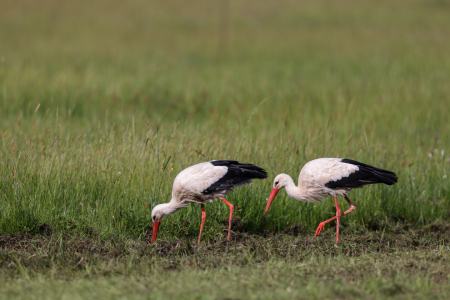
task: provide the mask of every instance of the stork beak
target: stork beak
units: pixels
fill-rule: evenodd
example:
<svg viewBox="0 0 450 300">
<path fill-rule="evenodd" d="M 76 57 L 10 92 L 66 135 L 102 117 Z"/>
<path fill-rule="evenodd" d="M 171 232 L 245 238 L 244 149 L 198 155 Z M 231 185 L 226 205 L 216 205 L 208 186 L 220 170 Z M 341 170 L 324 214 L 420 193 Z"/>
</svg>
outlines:
<svg viewBox="0 0 450 300">
<path fill-rule="evenodd" d="M 157 234 L 160 222 L 161 221 L 155 221 L 153 224 L 153 234 L 152 243 L 154 243 L 155 242 L 157 238 Z"/>
<path fill-rule="evenodd" d="M 277 188 L 273 188 L 269 197 L 265 212 L 265 215 L 269 209 L 272 202 L 277 194 L 279 190 Z"/>
</svg>

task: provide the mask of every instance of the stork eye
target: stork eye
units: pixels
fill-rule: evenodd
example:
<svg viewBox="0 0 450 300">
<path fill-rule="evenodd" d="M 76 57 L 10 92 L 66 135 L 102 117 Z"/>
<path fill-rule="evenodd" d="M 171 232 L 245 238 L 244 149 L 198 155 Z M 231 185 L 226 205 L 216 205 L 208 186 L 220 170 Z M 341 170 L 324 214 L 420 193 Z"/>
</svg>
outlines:
<svg viewBox="0 0 450 300">
<path fill-rule="evenodd" d="M 276 184 L 274 185 L 278 185 L 279 181 L 278 181 L 274 183 Z"/>
</svg>

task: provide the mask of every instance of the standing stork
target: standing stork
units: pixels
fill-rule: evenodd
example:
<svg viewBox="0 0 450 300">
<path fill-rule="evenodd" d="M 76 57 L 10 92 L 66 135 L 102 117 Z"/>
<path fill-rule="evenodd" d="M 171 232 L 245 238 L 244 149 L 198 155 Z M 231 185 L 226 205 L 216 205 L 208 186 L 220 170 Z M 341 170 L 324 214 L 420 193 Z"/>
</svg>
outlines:
<svg viewBox="0 0 450 300">
<path fill-rule="evenodd" d="M 337 158 L 320 158 L 311 161 L 304 165 L 299 175 L 298 186 L 296 186 L 292 178 L 286 174 L 280 174 L 275 177 L 272 191 L 269 197 L 265 212 L 266 214 L 272 202 L 280 189 L 285 188 L 288 196 L 299 201 L 310 202 L 318 202 L 322 201 L 324 196 L 333 196 L 335 200 L 336 210 L 336 216 L 319 224 L 315 234 L 316 238 L 325 228 L 325 224 L 335 219 L 337 220 L 336 237 L 336 242 L 338 244 L 340 217 L 353 211 L 356 207 L 349 199 L 347 195 L 349 191 L 355 188 L 360 188 L 368 184 L 383 183 L 389 185 L 396 183 L 398 178 L 393 172 L 371 166 L 354 160 Z M 338 203 L 337 196 L 343 196 L 350 205 L 350 209 L 341 213 Z"/>
<path fill-rule="evenodd" d="M 263 179 L 267 178 L 267 174 L 265 170 L 257 166 L 250 164 L 242 164 L 236 161 L 226 160 L 215 160 L 213 161 L 200 163 L 189 167 L 180 172 L 174 180 L 172 192 L 172 198 L 169 203 L 161 204 L 154 207 L 152 211 L 153 231 L 152 243 L 156 241 L 159 225 L 163 217 L 173 213 L 182 208 L 187 207 L 189 203 L 197 203 L 201 204 L 202 214 L 202 220 L 198 242 L 200 242 L 203 229 L 206 218 L 206 212 L 204 206 L 204 202 L 215 200 L 219 198 L 227 204 L 230 210 L 228 235 L 227 240 L 230 241 L 232 214 L 233 216 L 234 205 L 227 201 L 224 197 L 231 192 L 234 188 L 252 183 L 252 179 Z"/>
</svg>

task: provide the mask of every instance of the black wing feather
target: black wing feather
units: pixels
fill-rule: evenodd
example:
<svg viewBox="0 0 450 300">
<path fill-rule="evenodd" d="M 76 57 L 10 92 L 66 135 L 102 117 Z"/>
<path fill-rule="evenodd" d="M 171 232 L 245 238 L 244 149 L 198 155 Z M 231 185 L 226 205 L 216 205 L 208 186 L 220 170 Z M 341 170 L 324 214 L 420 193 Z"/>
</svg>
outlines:
<svg viewBox="0 0 450 300">
<path fill-rule="evenodd" d="M 342 159 L 341 163 L 346 163 L 355 165 L 359 167 L 359 170 L 337 181 L 331 181 L 325 184 L 326 187 L 331 188 L 354 188 L 363 186 L 368 184 L 383 183 L 389 185 L 396 183 L 398 178 L 395 173 L 390 171 L 378 168 L 356 161 L 348 159 Z"/>
<path fill-rule="evenodd" d="M 267 174 L 265 170 L 257 166 L 250 164 L 242 164 L 237 161 L 225 160 L 217 160 L 209 162 L 215 166 L 225 166 L 229 169 L 225 175 L 202 192 L 202 194 L 209 194 L 215 191 L 230 189 L 237 184 L 252 179 L 263 179 L 267 178 Z"/>
</svg>

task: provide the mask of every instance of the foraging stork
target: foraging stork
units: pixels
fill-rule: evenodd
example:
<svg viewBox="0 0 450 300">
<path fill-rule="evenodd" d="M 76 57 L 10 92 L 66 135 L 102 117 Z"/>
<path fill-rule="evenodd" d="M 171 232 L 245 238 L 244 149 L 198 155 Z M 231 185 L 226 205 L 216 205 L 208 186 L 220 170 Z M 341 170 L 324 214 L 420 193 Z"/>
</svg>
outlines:
<svg viewBox="0 0 450 300">
<path fill-rule="evenodd" d="M 152 243 L 156 241 L 159 225 L 163 217 L 173 213 L 182 208 L 186 207 L 190 203 L 197 203 L 201 204 L 202 214 L 202 220 L 198 242 L 199 244 L 206 218 L 206 214 L 204 206 L 204 202 L 215 200 L 219 198 L 227 204 L 230 210 L 228 235 L 227 240 L 230 241 L 232 215 L 233 215 L 234 206 L 224 198 L 228 194 L 235 188 L 241 186 L 251 184 L 253 179 L 263 179 L 267 178 L 267 174 L 265 170 L 257 166 L 250 164 L 242 164 L 236 161 L 226 160 L 215 160 L 213 161 L 200 163 L 189 167 L 178 174 L 173 183 L 172 198 L 169 203 L 161 204 L 154 207 L 152 211 L 153 231 Z"/>
<path fill-rule="evenodd" d="M 265 212 L 266 214 L 272 202 L 280 189 L 285 188 L 288 196 L 299 201 L 310 202 L 318 202 L 322 201 L 324 196 L 333 196 L 335 200 L 336 210 L 336 216 L 319 224 L 315 234 L 316 238 L 325 228 L 325 224 L 335 219 L 337 220 L 336 233 L 336 242 L 338 244 L 340 217 L 353 211 L 356 207 L 347 196 L 348 192 L 353 189 L 362 187 L 368 184 L 383 183 L 389 185 L 396 183 L 398 178 L 393 172 L 371 166 L 354 160 L 337 158 L 320 158 L 311 161 L 304 165 L 299 175 L 298 186 L 296 186 L 292 178 L 286 174 L 280 174 L 275 177 L 272 191 L 269 197 Z M 337 196 L 343 196 L 350 205 L 350 209 L 341 213 L 338 203 Z"/>
</svg>

